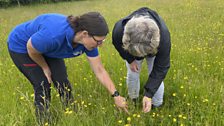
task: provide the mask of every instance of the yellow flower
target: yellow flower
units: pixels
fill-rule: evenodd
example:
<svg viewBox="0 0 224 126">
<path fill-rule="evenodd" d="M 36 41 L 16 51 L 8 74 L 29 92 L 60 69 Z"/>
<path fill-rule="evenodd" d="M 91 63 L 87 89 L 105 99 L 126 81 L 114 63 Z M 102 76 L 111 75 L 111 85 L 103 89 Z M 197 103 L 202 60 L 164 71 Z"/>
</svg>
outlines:
<svg viewBox="0 0 224 126">
<path fill-rule="evenodd" d="M 173 118 L 173 122 L 176 122 L 177 121 L 176 118 Z"/>
<path fill-rule="evenodd" d="M 21 98 L 20 96 L 20 100 L 23 100 L 24 99 L 23 95 Z"/>
<path fill-rule="evenodd" d="M 34 97 L 34 94 L 29 95 L 32 97 Z"/>
<path fill-rule="evenodd" d="M 125 126 L 131 126 L 131 124 L 125 124 Z"/>
<path fill-rule="evenodd" d="M 48 126 L 48 123 L 45 123 L 45 126 Z"/>
<path fill-rule="evenodd" d="M 182 89 L 185 87 L 183 86 L 179 87 Z"/>
<path fill-rule="evenodd" d="M 181 113 L 178 117 L 181 118 L 182 118 L 182 117 Z"/>
<path fill-rule="evenodd" d="M 187 119 L 184 115 L 183 118 L 183 119 Z"/>
<path fill-rule="evenodd" d="M 138 114 L 133 114 L 133 117 L 136 117 L 137 115 Z"/>
<path fill-rule="evenodd" d="M 61 95 L 57 94 L 56 97 L 59 97 Z"/>
<path fill-rule="evenodd" d="M 120 120 L 119 119 L 118 123 L 122 123 L 124 121 Z"/>
<path fill-rule="evenodd" d="M 176 95 L 176 93 L 174 93 L 171 95 L 175 97 Z"/>
<path fill-rule="evenodd" d="M 131 117 L 129 117 L 128 116 L 127 121 L 131 121 Z"/>
<path fill-rule="evenodd" d="M 140 118 L 141 117 L 138 113 L 137 117 Z"/>
</svg>

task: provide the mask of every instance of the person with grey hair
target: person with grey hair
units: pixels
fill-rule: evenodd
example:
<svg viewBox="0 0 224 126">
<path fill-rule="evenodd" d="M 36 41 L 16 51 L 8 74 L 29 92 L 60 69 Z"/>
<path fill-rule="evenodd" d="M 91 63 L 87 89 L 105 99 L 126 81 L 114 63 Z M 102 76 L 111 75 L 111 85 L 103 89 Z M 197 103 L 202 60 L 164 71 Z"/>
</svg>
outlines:
<svg viewBox="0 0 224 126">
<path fill-rule="evenodd" d="M 143 7 L 133 12 L 128 16 L 118 21 L 114 26 L 112 36 L 113 44 L 120 55 L 126 61 L 127 71 L 127 76 L 128 96 L 136 103 L 139 96 L 140 88 L 140 81 L 139 77 L 142 63 L 145 58 L 148 66 L 148 72 L 149 76 L 147 81 L 144 87 L 145 91 L 143 99 L 143 112 L 148 113 L 151 109 L 152 105 L 156 107 L 161 106 L 163 102 L 164 90 L 164 85 L 163 81 L 170 67 L 170 52 L 171 48 L 170 35 L 169 31 L 162 18 L 154 11 L 146 7 Z"/>
</svg>

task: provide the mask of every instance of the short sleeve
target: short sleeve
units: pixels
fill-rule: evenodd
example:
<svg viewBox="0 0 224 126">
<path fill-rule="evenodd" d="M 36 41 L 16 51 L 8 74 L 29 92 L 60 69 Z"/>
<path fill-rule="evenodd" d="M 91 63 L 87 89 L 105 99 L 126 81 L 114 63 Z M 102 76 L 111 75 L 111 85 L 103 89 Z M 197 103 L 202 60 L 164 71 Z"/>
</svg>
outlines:
<svg viewBox="0 0 224 126">
<path fill-rule="evenodd" d="M 86 49 L 85 52 L 88 57 L 95 57 L 99 55 L 98 50 L 99 49 L 95 48 L 94 49 L 90 51 Z"/>
<path fill-rule="evenodd" d="M 54 49 L 53 44 L 53 39 L 52 39 L 50 34 L 46 29 L 42 29 L 31 36 L 31 41 L 32 45 L 35 49 L 41 53 L 45 53 L 53 50 Z"/>
</svg>

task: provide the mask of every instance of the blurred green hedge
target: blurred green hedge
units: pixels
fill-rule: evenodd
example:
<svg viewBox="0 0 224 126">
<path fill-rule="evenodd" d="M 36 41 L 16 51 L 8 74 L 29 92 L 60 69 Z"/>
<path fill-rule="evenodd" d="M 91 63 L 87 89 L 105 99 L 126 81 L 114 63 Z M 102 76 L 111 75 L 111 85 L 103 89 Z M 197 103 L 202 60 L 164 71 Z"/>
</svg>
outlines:
<svg viewBox="0 0 224 126">
<path fill-rule="evenodd" d="M 37 3 L 50 3 L 54 2 L 67 1 L 81 1 L 79 0 L 0 0 L 0 7 L 8 7 L 14 5 L 16 5 L 20 6 L 21 5 L 25 5 Z"/>
</svg>

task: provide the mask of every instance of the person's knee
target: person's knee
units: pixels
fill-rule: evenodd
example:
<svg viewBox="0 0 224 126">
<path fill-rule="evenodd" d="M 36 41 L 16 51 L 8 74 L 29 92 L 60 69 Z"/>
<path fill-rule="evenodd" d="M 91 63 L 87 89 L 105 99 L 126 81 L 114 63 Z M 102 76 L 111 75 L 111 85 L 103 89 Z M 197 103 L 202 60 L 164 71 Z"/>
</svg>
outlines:
<svg viewBox="0 0 224 126">
<path fill-rule="evenodd" d="M 152 103 L 154 107 L 158 107 L 162 105 L 163 104 L 163 100 L 154 100 Z"/>
</svg>

